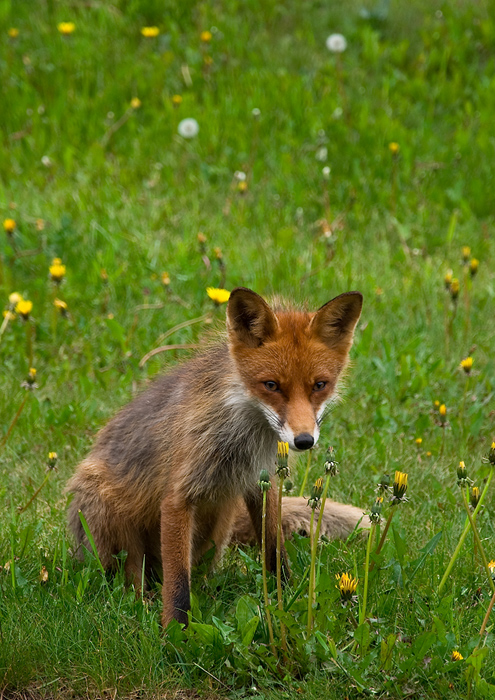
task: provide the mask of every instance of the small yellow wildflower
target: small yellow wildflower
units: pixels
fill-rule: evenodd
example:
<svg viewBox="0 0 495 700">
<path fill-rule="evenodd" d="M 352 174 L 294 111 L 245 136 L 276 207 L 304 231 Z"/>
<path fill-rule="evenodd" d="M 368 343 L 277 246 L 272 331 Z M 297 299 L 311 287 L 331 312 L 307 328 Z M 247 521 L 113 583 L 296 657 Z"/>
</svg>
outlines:
<svg viewBox="0 0 495 700">
<path fill-rule="evenodd" d="M 393 142 L 389 143 L 389 150 L 391 151 L 392 155 L 397 155 L 400 149 L 400 147 L 398 143 L 396 142 Z"/>
<path fill-rule="evenodd" d="M 463 369 L 466 374 L 470 374 L 473 364 L 473 359 L 470 355 L 468 357 L 462 360 L 460 364 L 461 368 Z"/>
<path fill-rule="evenodd" d="M 464 658 L 459 651 L 455 650 L 452 653 L 451 657 L 452 661 L 460 661 Z"/>
<path fill-rule="evenodd" d="M 463 246 L 462 249 L 462 259 L 465 263 L 468 261 L 471 254 L 471 248 L 468 246 Z"/>
<path fill-rule="evenodd" d="M 45 229 L 45 225 L 46 225 L 44 220 L 40 218 L 37 218 L 35 224 L 37 232 L 38 231 L 42 231 Z"/>
<path fill-rule="evenodd" d="M 22 299 L 16 304 L 15 309 L 16 313 L 20 315 L 24 320 L 28 320 L 33 307 L 33 303 L 31 301 Z"/>
<path fill-rule="evenodd" d="M 223 256 L 223 253 L 220 247 L 215 247 L 213 250 L 215 257 L 218 260 L 222 260 Z"/>
<path fill-rule="evenodd" d="M 419 437 L 415 439 L 415 441 L 416 445 L 421 446 L 422 442 L 423 441 L 421 437 Z"/>
<path fill-rule="evenodd" d="M 339 589 L 341 597 L 341 601 L 344 603 L 351 601 L 356 591 L 358 583 L 358 580 L 353 578 L 347 573 L 342 573 L 340 576 L 336 575 L 338 582 L 337 588 Z"/>
<path fill-rule="evenodd" d="M 8 320 L 6 322 L 14 320 L 16 317 L 14 313 L 9 310 L 3 310 L 2 313 L 3 318 Z"/>
<path fill-rule="evenodd" d="M 154 26 L 150 26 L 148 27 L 144 27 L 141 29 L 141 33 L 143 37 L 149 38 L 153 38 L 159 35 L 160 31 L 158 27 Z"/>
<path fill-rule="evenodd" d="M 11 27 L 13 28 L 9 28 L 8 32 L 8 36 L 13 39 L 17 38 L 19 34 L 19 30 L 17 28 Z"/>
<path fill-rule="evenodd" d="M 439 407 L 439 413 L 441 417 L 441 418 L 445 418 L 447 413 L 447 409 L 445 404 L 441 404 Z"/>
<path fill-rule="evenodd" d="M 16 222 L 13 218 L 8 218 L 3 221 L 3 226 L 6 233 L 10 235 L 13 233 L 16 227 Z"/>
<path fill-rule="evenodd" d="M 76 27 L 75 23 L 71 22 L 62 22 L 57 24 L 57 28 L 59 32 L 63 35 L 69 35 L 73 33 L 75 31 Z"/>
<path fill-rule="evenodd" d="M 393 493 L 392 502 L 393 504 L 401 502 L 405 500 L 405 495 L 407 488 L 408 474 L 396 470 L 395 474 L 393 486 Z"/>
<path fill-rule="evenodd" d="M 473 277 L 477 274 L 479 265 L 479 260 L 475 258 L 474 258 L 470 260 L 469 268 L 471 276 L 472 277 Z"/>
<path fill-rule="evenodd" d="M 57 257 L 54 257 L 52 261 L 52 265 L 58 265 L 62 264 L 62 262 L 61 258 Z"/>
<path fill-rule="evenodd" d="M 477 506 L 480 498 L 480 494 L 479 487 L 473 486 L 471 491 L 470 498 L 470 504 L 474 510 Z"/>
<path fill-rule="evenodd" d="M 445 275 L 444 277 L 444 281 L 446 289 L 449 290 L 453 279 L 453 272 L 452 270 L 448 270 Z"/>
<path fill-rule="evenodd" d="M 200 231 L 197 235 L 197 239 L 200 244 L 202 245 L 206 243 L 207 239 L 205 235 L 201 232 Z"/>
<path fill-rule="evenodd" d="M 136 110 L 140 108 L 142 103 L 140 99 L 136 97 L 135 97 L 131 99 L 130 105 L 132 109 Z"/>
<path fill-rule="evenodd" d="M 66 273 L 66 266 L 61 263 L 59 258 L 55 258 L 52 264 L 49 268 L 49 272 L 51 280 L 57 284 L 60 284 Z"/>
<path fill-rule="evenodd" d="M 495 574 L 495 560 L 491 560 L 488 564 L 488 570 L 489 568 L 491 575 Z"/>
<path fill-rule="evenodd" d="M 171 281 L 168 272 L 162 272 L 161 277 L 161 282 L 163 286 L 169 286 Z"/>
<path fill-rule="evenodd" d="M 289 453 L 289 443 L 287 442 L 278 441 L 277 446 L 277 457 L 287 457 Z"/>
<path fill-rule="evenodd" d="M 183 99 L 181 95 L 177 94 L 174 94 L 171 99 L 174 106 L 175 107 L 177 107 L 182 103 Z"/>
<path fill-rule="evenodd" d="M 428 458 L 432 456 L 432 452 L 431 451 L 427 451 L 426 453 L 426 457 L 428 457 Z"/>
<path fill-rule="evenodd" d="M 202 42 L 210 42 L 212 38 L 212 34 L 210 31 L 206 30 L 202 32 L 201 31 L 200 38 Z"/>
<path fill-rule="evenodd" d="M 440 401 L 439 400 L 435 400 L 434 402 L 434 406 L 437 408 L 439 408 L 440 404 Z"/>
<path fill-rule="evenodd" d="M 495 466 L 495 440 L 493 443 L 492 441 L 490 452 L 489 450 L 488 459 L 489 463 L 493 466 Z"/>
<path fill-rule="evenodd" d="M 26 380 L 21 383 L 21 387 L 27 390 L 33 391 L 38 388 L 38 384 L 36 382 L 36 375 L 37 373 L 35 368 L 30 368 L 27 375 Z"/>
<path fill-rule="evenodd" d="M 57 298 L 54 301 L 54 305 L 60 312 L 60 313 L 63 317 L 67 317 L 68 315 L 68 307 L 67 303 Z"/>
<path fill-rule="evenodd" d="M 49 452 L 48 457 L 48 465 L 50 469 L 54 468 L 58 459 L 58 456 L 56 452 Z"/>
<path fill-rule="evenodd" d="M 230 297 L 230 293 L 228 290 L 216 288 L 208 287 L 206 291 L 210 299 L 214 300 L 214 303 L 218 305 L 224 303 L 228 301 Z"/>
<path fill-rule="evenodd" d="M 459 294 L 460 286 L 459 281 L 457 278 L 453 278 L 449 289 L 452 299 L 455 303 Z"/>
<path fill-rule="evenodd" d="M 241 181 L 237 183 L 237 188 L 240 193 L 243 194 L 247 191 L 248 187 L 248 185 L 246 181 Z"/>
<path fill-rule="evenodd" d="M 283 479 L 287 478 L 289 475 L 288 462 L 289 446 L 288 442 L 278 441 L 277 446 L 277 467 L 276 471 L 278 476 Z"/>
</svg>

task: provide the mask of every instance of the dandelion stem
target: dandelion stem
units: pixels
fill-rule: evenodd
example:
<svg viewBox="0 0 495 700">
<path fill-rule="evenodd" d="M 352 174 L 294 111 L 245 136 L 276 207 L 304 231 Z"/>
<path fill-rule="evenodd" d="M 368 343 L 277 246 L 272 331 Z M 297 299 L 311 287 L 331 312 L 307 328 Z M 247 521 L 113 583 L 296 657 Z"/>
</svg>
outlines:
<svg viewBox="0 0 495 700">
<path fill-rule="evenodd" d="M 312 450 L 311 448 L 308 452 L 308 454 L 307 463 L 302 485 L 299 493 L 299 497 L 303 497 L 309 473 L 311 463 L 312 455 Z"/>
<path fill-rule="evenodd" d="M 7 312 L 4 318 L 0 327 L 0 341 L 2 337 L 5 331 L 11 317 L 10 313 L 8 312 Z"/>
<path fill-rule="evenodd" d="M 468 499 L 468 489 L 463 489 L 462 492 L 464 505 L 466 510 L 470 525 L 473 532 L 474 538 L 479 550 L 492 592 L 495 593 L 495 584 L 492 579 L 491 573 L 488 566 L 488 562 L 479 534 L 478 530 L 470 511 Z"/>
<path fill-rule="evenodd" d="M 365 572 L 363 592 L 363 600 L 360 613 L 359 622 L 360 624 L 364 623 L 366 618 L 367 596 L 368 591 L 369 569 L 369 563 L 371 547 L 371 544 L 374 538 L 374 532 L 376 525 L 374 522 L 371 525 L 369 532 L 366 552 L 365 567 Z"/>
<path fill-rule="evenodd" d="M 26 344 L 28 364 L 28 369 L 33 366 L 33 353 L 32 330 L 32 324 L 27 319 L 26 324 Z"/>
<path fill-rule="evenodd" d="M 277 530 L 276 565 L 278 607 L 279 611 L 283 612 L 282 584 L 281 577 L 281 558 L 282 536 L 282 495 L 284 479 L 283 475 L 280 473 L 279 480 L 278 505 Z M 280 628 L 282 648 L 285 656 L 287 651 L 286 634 L 285 625 L 281 619 L 280 624 Z"/>
<path fill-rule="evenodd" d="M 28 397 L 28 392 L 26 392 L 22 401 L 5 435 L 0 443 L 0 448 L 5 446 L 10 434 L 11 433 L 21 414 Z"/>
<path fill-rule="evenodd" d="M 26 511 L 31 504 L 36 498 L 39 494 L 48 481 L 50 477 L 52 470 L 50 469 L 47 473 L 43 481 L 39 487 L 34 493 L 29 500 L 23 507 L 19 507 L 18 512 L 19 515 Z"/>
<path fill-rule="evenodd" d="M 495 604 L 495 591 L 493 595 L 490 602 L 479 633 L 480 638 L 482 638 L 484 634 L 488 621 L 490 615 Z"/>
<path fill-rule="evenodd" d="M 440 595 L 441 592 L 445 584 L 459 554 L 466 537 L 471 527 L 469 522 L 467 522 L 454 552 L 436 592 Z M 492 469 L 489 475 L 483 491 L 481 495 L 472 517 L 475 518 L 482 505 L 492 479 L 494 470 Z"/>
<path fill-rule="evenodd" d="M 263 490 L 262 528 L 262 550 L 261 554 L 262 560 L 262 569 L 263 589 L 267 624 L 269 633 L 270 645 L 273 655 L 277 658 L 276 648 L 275 647 L 273 630 L 269 606 L 270 601 L 269 601 L 267 581 L 266 556 L 266 504 L 267 492 Z"/>
<path fill-rule="evenodd" d="M 386 537 L 389 528 L 392 520 L 398 506 L 391 506 L 388 518 L 382 534 L 381 538 L 375 551 L 375 556 L 379 555 L 383 547 Z M 376 562 L 372 562 L 369 568 L 369 572 L 373 570 Z"/>
<path fill-rule="evenodd" d="M 311 560 L 310 567 L 309 576 L 308 599 L 307 635 L 310 635 L 312 627 L 312 610 L 315 594 L 315 568 L 317 540 L 313 532 L 315 508 L 312 508 L 310 523 Z"/>
</svg>

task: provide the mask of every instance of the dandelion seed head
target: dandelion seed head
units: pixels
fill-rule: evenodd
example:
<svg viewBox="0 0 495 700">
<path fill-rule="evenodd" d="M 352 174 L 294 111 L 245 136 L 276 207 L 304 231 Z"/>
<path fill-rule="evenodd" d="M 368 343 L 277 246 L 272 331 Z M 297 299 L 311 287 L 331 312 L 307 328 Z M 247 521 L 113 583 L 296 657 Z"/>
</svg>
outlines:
<svg viewBox="0 0 495 700">
<path fill-rule="evenodd" d="M 193 118 L 187 118 L 180 121 L 178 125 L 178 131 L 179 135 L 186 139 L 190 139 L 195 137 L 199 132 L 199 125 L 197 121 Z"/>
<path fill-rule="evenodd" d="M 338 33 L 333 33 L 327 37 L 326 42 L 326 46 L 328 50 L 334 53 L 341 53 L 345 51 L 347 47 L 347 42 L 345 38 L 342 34 Z"/>
</svg>

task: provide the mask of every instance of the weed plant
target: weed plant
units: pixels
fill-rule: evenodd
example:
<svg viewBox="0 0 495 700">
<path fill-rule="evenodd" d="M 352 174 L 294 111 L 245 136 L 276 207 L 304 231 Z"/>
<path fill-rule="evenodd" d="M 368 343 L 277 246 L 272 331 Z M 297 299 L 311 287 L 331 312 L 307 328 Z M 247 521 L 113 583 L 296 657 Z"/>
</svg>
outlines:
<svg viewBox="0 0 495 700">
<path fill-rule="evenodd" d="M 3 696 L 25 693 L 34 697 L 166 697 L 191 690 L 209 697 L 341 697 L 495 698 L 493 593 L 471 525 L 439 590 L 466 523 L 463 493 L 456 484 L 459 461 L 481 493 L 494 471 L 488 457 L 494 436 L 494 271 L 495 150 L 494 145 L 495 6 L 492 0 L 465 2 L 332 3 L 262 0 L 201 1 L 0 2 L 0 126 L 0 306 L 5 310 L 0 329 L 0 685 Z M 385 475 L 407 474 L 407 502 L 397 507 L 378 553 L 385 522 L 373 524 L 373 541 L 355 532 L 347 542 L 323 542 L 316 551 L 312 625 L 308 625 L 309 540 L 296 535 L 287 545 L 292 573 L 279 610 L 275 577 L 267 582 L 276 643 L 280 649 L 280 623 L 284 624 L 288 650 L 277 662 L 270 648 L 258 551 L 231 549 L 214 573 L 204 564 L 195 571 L 191 624 L 186 632 L 173 623 L 165 636 L 160 626 L 159 583 L 151 596 L 137 599 L 124 585 L 122 572 L 107 578 L 92 551 L 81 564 L 71 558 L 64 485 L 101 426 L 158 372 L 182 360 L 223 324 L 224 306 L 207 297 L 206 287 L 231 289 L 239 284 L 317 307 L 343 291 L 359 289 L 365 298 L 344 399 L 327 421 L 312 457 L 305 496 L 324 471 L 327 447 L 333 446 L 340 471 L 330 482 L 328 496 L 389 517 L 389 491 L 377 506 L 375 490 Z M 473 517 L 489 567 L 495 556 L 493 485 L 489 485 L 482 508 Z M 325 47 L 330 33 L 344 34 L 348 47 L 337 56 Z M 305 479 L 306 459 L 290 465 L 295 494 Z"/>
</svg>

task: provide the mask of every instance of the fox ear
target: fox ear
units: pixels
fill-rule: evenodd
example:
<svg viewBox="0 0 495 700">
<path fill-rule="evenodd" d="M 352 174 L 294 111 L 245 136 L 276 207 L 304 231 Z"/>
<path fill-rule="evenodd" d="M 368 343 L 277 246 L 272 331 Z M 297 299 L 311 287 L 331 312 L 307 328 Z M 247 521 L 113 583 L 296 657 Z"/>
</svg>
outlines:
<svg viewBox="0 0 495 700">
<path fill-rule="evenodd" d="M 341 294 L 321 307 L 314 316 L 310 324 L 310 331 L 329 347 L 334 348 L 340 348 L 347 353 L 352 345 L 354 330 L 361 314 L 363 295 L 359 292 L 354 291 Z"/>
<path fill-rule="evenodd" d="M 231 292 L 227 309 L 227 326 L 229 338 L 252 348 L 258 347 L 275 335 L 278 324 L 277 318 L 263 298 L 253 291 L 246 288 L 238 287 Z"/>
</svg>

